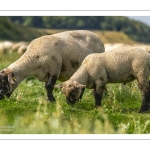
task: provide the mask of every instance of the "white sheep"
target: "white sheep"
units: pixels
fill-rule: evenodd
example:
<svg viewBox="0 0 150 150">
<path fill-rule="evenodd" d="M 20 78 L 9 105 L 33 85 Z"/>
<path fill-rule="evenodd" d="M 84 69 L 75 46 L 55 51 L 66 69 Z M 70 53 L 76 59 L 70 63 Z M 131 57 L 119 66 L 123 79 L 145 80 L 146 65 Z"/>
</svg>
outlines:
<svg viewBox="0 0 150 150">
<path fill-rule="evenodd" d="M 18 51 L 21 46 L 27 46 L 29 44 L 26 42 L 16 42 L 18 43 L 14 43 L 12 47 L 9 52 L 9 53 L 18 52 Z"/>
<path fill-rule="evenodd" d="M 29 45 L 25 53 L 16 61 L 0 72 L 0 100 L 5 96 L 9 97 L 21 81 L 26 78 L 30 76 L 35 76 L 40 82 L 45 82 L 45 86 L 47 91 L 48 100 L 55 101 L 52 92 L 57 79 L 61 81 L 64 81 L 70 78 L 73 74 L 79 67 L 84 59 L 88 54 L 95 53 L 100 53 L 105 51 L 104 45 L 100 39 L 97 35 L 89 31 L 83 30 L 77 30 L 73 31 L 68 31 L 51 35 L 43 36 L 32 41 Z"/>
<path fill-rule="evenodd" d="M 137 79 L 138 83 L 138 85 L 143 94 L 142 104 L 140 109 L 139 112 L 144 112 L 150 109 L 150 83 L 148 79 L 150 72 L 150 57 L 148 53 L 144 50 L 139 49 L 135 47 L 131 47 L 127 46 L 128 47 L 124 47 L 99 54 L 91 54 L 86 57 L 83 61 L 83 62 L 79 68 L 73 75 L 70 79 L 58 85 L 55 85 L 56 88 L 62 88 L 62 92 L 65 94 L 68 104 L 73 104 L 81 98 L 83 93 L 83 89 L 86 87 L 90 89 L 93 89 L 93 92 L 95 100 L 95 106 L 101 106 L 102 95 L 104 90 L 105 90 L 105 85 L 108 83 L 127 83 L 134 80 L 135 79 Z"/>
<path fill-rule="evenodd" d="M 149 53 L 150 53 L 150 45 L 142 44 L 134 44 L 131 46 L 137 47 L 146 51 Z"/>
<path fill-rule="evenodd" d="M 104 44 L 105 50 L 105 52 L 111 50 L 115 49 L 126 46 L 130 46 L 128 44 L 122 43 L 112 43 L 114 44 L 110 43 L 106 43 Z"/>
<path fill-rule="evenodd" d="M 23 54 L 27 49 L 28 45 L 26 44 L 22 45 L 18 48 L 18 49 L 17 53 L 19 54 Z"/>
<path fill-rule="evenodd" d="M 0 42 L 0 52 L 1 54 L 9 51 L 13 45 L 13 42 L 9 41 L 2 41 L 4 42 Z"/>
</svg>

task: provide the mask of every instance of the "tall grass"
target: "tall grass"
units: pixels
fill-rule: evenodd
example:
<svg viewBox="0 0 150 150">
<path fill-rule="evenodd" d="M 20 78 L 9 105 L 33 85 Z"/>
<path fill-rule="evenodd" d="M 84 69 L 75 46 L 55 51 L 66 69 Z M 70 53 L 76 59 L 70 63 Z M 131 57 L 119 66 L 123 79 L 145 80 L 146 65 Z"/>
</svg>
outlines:
<svg viewBox="0 0 150 150">
<path fill-rule="evenodd" d="M 66 102 L 64 95 L 58 89 L 53 92 L 56 99 L 56 103 L 51 103 L 46 100 L 46 91 L 44 87 L 44 83 L 39 82 L 38 80 L 33 77 L 31 77 L 24 80 L 23 81 L 14 92 L 10 98 L 6 98 L 0 101 L 0 133 L 3 134 L 141 134 L 150 133 L 150 118 L 149 113 L 139 114 L 138 111 L 140 107 L 141 103 L 141 93 L 137 85 L 136 81 L 129 83 L 125 85 L 121 84 L 107 84 L 107 91 L 104 93 L 101 107 L 97 109 L 94 106 L 94 99 L 91 90 L 86 89 L 81 102 L 76 103 L 74 106 L 69 106 Z M 7 60 L 6 57 L 11 57 L 7 54 L 0 57 L 1 64 L 0 68 L 2 69 L 12 62 L 18 59 L 19 55 Z"/>
</svg>

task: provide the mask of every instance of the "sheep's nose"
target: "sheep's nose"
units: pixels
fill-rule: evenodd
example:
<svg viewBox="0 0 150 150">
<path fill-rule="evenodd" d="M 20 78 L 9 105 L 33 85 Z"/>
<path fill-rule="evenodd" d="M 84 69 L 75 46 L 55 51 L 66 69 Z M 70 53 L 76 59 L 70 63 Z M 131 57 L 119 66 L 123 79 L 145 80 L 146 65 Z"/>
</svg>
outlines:
<svg viewBox="0 0 150 150">
<path fill-rule="evenodd" d="M 0 99 L 1 101 L 4 97 L 4 95 L 0 93 Z"/>
<path fill-rule="evenodd" d="M 75 103 L 76 102 L 69 99 L 67 99 L 67 104 L 70 105 L 74 105 Z"/>
</svg>

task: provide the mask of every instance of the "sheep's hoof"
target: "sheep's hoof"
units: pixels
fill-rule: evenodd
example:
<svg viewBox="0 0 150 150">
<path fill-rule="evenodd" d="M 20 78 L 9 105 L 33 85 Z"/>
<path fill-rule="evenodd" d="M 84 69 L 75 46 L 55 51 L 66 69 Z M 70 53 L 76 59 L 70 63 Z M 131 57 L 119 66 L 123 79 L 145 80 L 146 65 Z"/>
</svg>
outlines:
<svg viewBox="0 0 150 150">
<path fill-rule="evenodd" d="M 49 102 L 53 102 L 52 103 L 56 102 L 56 100 L 49 100 Z"/>
<path fill-rule="evenodd" d="M 95 105 L 95 108 L 100 108 L 100 105 Z"/>
<path fill-rule="evenodd" d="M 47 102 L 50 102 L 53 103 L 57 101 L 53 98 L 49 99 L 48 97 Z"/>
<path fill-rule="evenodd" d="M 149 110 L 150 112 L 150 108 L 142 108 L 137 112 L 140 113 L 147 113 Z"/>
</svg>

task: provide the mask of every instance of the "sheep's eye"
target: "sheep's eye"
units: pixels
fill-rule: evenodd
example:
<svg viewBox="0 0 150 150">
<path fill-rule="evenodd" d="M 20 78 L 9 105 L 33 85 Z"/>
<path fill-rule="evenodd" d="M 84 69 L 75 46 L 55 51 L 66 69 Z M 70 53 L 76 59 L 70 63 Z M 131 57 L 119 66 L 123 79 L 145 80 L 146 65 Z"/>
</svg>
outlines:
<svg viewBox="0 0 150 150">
<path fill-rule="evenodd" d="M 71 85 L 67 86 L 70 88 L 73 86 Z"/>
</svg>

